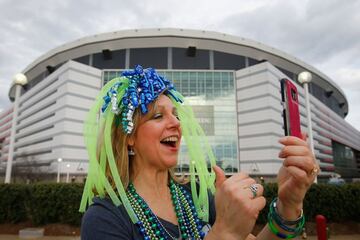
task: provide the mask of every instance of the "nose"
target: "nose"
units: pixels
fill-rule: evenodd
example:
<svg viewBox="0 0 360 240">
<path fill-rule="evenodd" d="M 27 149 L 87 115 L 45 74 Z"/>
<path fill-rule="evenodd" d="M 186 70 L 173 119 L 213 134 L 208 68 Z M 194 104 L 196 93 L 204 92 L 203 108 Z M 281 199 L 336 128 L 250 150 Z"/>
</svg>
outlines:
<svg viewBox="0 0 360 240">
<path fill-rule="evenodd" d="M 174 115 L 171 115 L 169 119 L 169 128 L 179 128 L 180 126 L 180 122 L 178 118 Z"/>
</svg>

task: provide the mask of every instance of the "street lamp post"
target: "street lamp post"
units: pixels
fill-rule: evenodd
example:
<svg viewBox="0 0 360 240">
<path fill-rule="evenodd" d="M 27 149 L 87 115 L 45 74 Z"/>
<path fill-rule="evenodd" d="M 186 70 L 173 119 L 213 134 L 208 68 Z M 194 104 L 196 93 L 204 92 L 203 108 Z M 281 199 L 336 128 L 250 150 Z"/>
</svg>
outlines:
<svg viewBox="0 0 360 240">
<path fill-rule="evenodd" d="M 301 72 L 298 76 L 298 81 L 303 85 L 305 94 L 305 102 L 307 118 L 308 135 L 310 147 L 313 154 L 315 155 L 314 146 L 313 136 L 312 127 L 311 113 L 310 104 L 310 99 L 309 94 L 308 83 L 310 83 L 312 79 L 312 76 L 310 72 L 304 71 L 305 72 Z M 314 182 L 317 183 L 317 177 L 316 175 Z"/>
<path fill-rule="evenodd" d="M 5 178 L 5 183 L 10 183 L 11 179 L 12 166 L 14 149 L 15 138 L 17 121 L 19 102 L 21 91 L 22 86 L 23 86 L 27 84 L 27 79 L 25 75 L 21 73 L 19 73 L 14 76 L 13 80 L 13 84 L 15 87 L 15 95 L 13 111 L 12 115 L 12 119 L 11 130 L 9 147 L 7 164 Z"/>
<path fill-rule="evenodd" d="M 69 183 L 69 176 L 70 168 L 70 164 L 69 163 L 66 165 L 67 169 L 66 182 L 67 183 Z"/>
<path fill-rule="evenodd" d="M 61 182 L 60 181 L 60 172 L 61 166 L 62 158 L 58 158 L 57 163 L 58 161 L 57 172 L 57 183 Z"/>
</svg>

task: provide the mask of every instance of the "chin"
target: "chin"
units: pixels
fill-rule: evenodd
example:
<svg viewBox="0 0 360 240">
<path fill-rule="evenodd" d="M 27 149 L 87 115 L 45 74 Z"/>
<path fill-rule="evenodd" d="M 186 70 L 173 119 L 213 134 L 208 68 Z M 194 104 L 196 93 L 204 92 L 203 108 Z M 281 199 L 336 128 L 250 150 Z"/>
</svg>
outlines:
<svg viewBox="0 0 360 240">
<path fill-rule="evenodd" d="M 166 168 L 170 169 L 176 167 L 178 163 L 177 157 L 176 159 L 168 159 L 164 162 L 166 167 Z"/>
</svg>

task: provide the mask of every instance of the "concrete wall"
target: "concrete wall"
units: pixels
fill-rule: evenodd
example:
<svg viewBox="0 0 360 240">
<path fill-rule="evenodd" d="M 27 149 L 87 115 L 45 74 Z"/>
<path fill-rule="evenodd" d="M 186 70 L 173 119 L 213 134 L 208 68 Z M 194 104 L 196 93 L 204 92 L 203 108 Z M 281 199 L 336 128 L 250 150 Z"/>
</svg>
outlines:
<svg viewBox="0 0 360 240">
<path fill-rule="evenodd" d="M 271 175 L 276 174 L 283 161 L 277 157 L 281 147 L 277 140 L 284 135 L 281 98 L 280 89 L 280 79 L 287 77 L 270 63 L 266 62 L 240 70 L 236 72 L 237 105 L 238 121 L 238 133 L 240 169 L 258 175 Z M 321 102 L 314 97 L 310 95 L 315 153 L 322 169 L 321 175 L 329 175 L 333 172 L 334 168 L 331 143 L 332 139 L 358 150 L 360 149 L 360 133 L 348 123 L 337 115 Z M 297 85 L 299 96 L 300 110 L 302 131 L 307 132 L 307 125 L 304 94 L 304 90 L 301 86 Z"/>
<path fill-rule="evenodd" d="M 83 140 L 82 129 L 84 119 L 88 110 L 93 102 L 101 87 L 101 71 L 96 69 L 70 60 L 40 83 L 20 97 L 20 103 L 18 120 L 16 129 L 14 159 L 14 164 L 23 164 L 30 161 L 35 161 L 34 166 L 42 166 L 43 170 L 49 173 L 57 171 L 58 164 L 57 159 L 62 157 L 61 170 L 62 173 L 68 172 L 73 173 L 84 173 L 87 168 L 88 157 Z M 71 167 L 66 167 L 69 163 Z"/>
</svg>

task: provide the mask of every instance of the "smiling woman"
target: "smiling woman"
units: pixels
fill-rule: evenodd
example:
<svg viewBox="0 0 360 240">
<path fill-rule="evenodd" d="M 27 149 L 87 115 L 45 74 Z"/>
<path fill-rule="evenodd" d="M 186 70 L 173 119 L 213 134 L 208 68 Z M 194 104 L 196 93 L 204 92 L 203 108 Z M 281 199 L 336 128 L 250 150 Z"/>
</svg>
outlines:
<svg viewBox="0 0 360 240">
<path fill-rule="evenodd" d="M 113 214 L 117 214 L 122 222 L 108 232 L 119 230 L 115 235 L 119 239 L 136 239 L 162 237 L 167 238 L 171 236 L 178 237 L 195 236 L 200 239 L 206 233 L 202 229 L 206 224 L 214 222 L 214 207 L 213 198 L 208 195 L 209 191 L 214 193 L 214 173 L 208 172 L 206 160 L 214 166 L 215 159 L 208 145 L 207 150 L 195 149 L 199 145 L 206 146 L 204 135 L 190 108 L 184 104 L 184 99 L 181 94 L 177 92 L 169 81 L 156 73 L 153 69 L 143 69 L 138 65 L 135 70 L 123 72 L 123 76 L 109 82 L 103 89 L 98 99 L 88 116 L 85 125 L 85 139 L 90 158 L 90 167 L 81 205 L 81 211 L 85 210 L 86 204 L 90 205 L 83 219 L 82 230 L 82 238 L 87 239 L 109 239 L 108 235 L 99 235 L 98 228 L 99 224 L 109 226 L 117 222 L 109 217 L 102 219 L 108 212 L 103 210 L 111 208 Z M 192 169 L 191 186 L 180 181 L 174 174 L 173 168 L 177 165 L 177 161 L 183 129 L 185 133 L 185 140 L 190 151 L 197 159 L 190 156 Z M 102 116 L 99 122 L 97 114 L 101 108 Z M 94 134 L 94 129 L 100 129 L 98 133 Z M 193 199 L 189 197 L 193 191 Z M 174 212 L 174 207 L 179 210 Z"/>
<path fill-rule="evenodd" d="M 262 195 L 263 187 L 245 173 L 238 173 L 227 179 L 223 171 L 215 165 L 215 158 L 205 136 L 192 111 L 181 94 L 177 92 L 170 81 L 156 73 L 154 69 L 144 69 L 139 65 L 133 70 L 123 72 L 121 77 L 114 79 L 104 86 L 97 101 L 91 109 L 84 124 L 84 136 L 90 160 L 90 166 L 81 204 L 80 210 L 84 211 L 88 208 L 82 220 L 81 239 L 254 239 L 251 233 L 258 215 L 265 205 L 265 199 Z M 318 166 L 314 164 L 314 158 L 304 139 L 289 137 L 279 141 L 285 146 L 278 156 L 286 159 L 278 175 L 279 185 L 279 197 L 270 204 L 269 223 L 257 237 L 257 239 L 274 239 L 291 238 L 298 235 L 304 224 L 304 217 L 302 213 L 302 202 L 308 188 L 313 180 Z M 189 155 L 190 181 L 180 181 L 174 174 L 173 170 L 177 163 L 180 143 L 184 136 Z M 100 109 L 102 117 L 98 116 Z"/>
<path fill-rule="evenodd" d="M 133 171 L 139 171 L 142 169 L 150 170 L 151 168 L 158 169 L 162 169 L 166 170 L 175 166 L 176 166 L 181 137 L 181 133 L 180 122 L 176 113 L 176 109 L 167 95 L 162 94 L 155 103 L 155 107 L 147 115 L 147 117 L 143 117 L 140 121 L 136 133 L 128 140 L 128 146 L 135 152 L 133 163 L 134 164 Z"/>
</svg>

